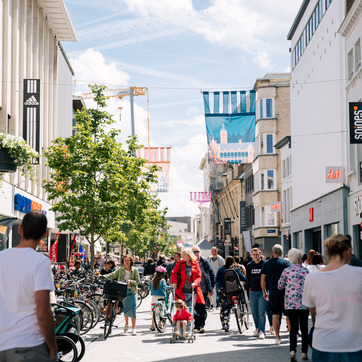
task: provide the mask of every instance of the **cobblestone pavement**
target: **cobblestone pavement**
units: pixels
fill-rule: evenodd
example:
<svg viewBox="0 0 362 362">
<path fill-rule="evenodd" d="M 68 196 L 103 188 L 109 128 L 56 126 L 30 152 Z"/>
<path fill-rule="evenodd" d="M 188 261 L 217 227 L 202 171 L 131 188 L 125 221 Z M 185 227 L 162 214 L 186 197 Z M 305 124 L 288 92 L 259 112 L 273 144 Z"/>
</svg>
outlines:
<svg viewBox="0 0 362 362">
<path fill-rule="evenodd" d="M 221 329 L 218 310 L 214 310 L 208 313 L 208 318 L 206 322 L 206 334 L 197 334 L 195 343 L 181 342 L 170 344 L 171 328 L 167 328 L 165 333 L 151 332 L 149 328 L 151 318 L 149 310 L 151 301 L 150 295 L 144 300 L 137 312 L 137 336 L 123 333 L 124 317 L 118 317 L 116 323 L 119 327 L 112 330 L 112 333 L 105 342 L 100 322 L 93 330 L 83 337 L 86 344 L 86 352 L 82 362 L 113 361 L 177 361 L 194 362 L 205 361 L 211 362 L 222 361 L 241 361 L 245 362 L 270 361 L 290 361 L 288 335 L 283 317 L 281 332 L 282 343 L 279 347 L 274 345 L 275 337 L 267 333 L 265 341 L 252 337 L 254 325 L 242 334 L 238 333 L 234 315 L 231 315 L 231 325 L 232 333 L 226 334 Z M 301 360 L 300 344 L 298 346 L 297 359 Z M 269 326 L 267 321 L 266 331 L 269 331 Z"/>
</svg>

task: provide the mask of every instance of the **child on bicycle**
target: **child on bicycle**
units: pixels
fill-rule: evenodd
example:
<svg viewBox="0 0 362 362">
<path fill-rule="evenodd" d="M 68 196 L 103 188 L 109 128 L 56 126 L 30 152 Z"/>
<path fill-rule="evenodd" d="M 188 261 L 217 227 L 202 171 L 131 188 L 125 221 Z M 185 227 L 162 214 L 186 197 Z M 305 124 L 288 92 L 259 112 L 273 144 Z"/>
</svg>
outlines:
<svg viewBox="0 0 362 362">
<path fill-rule="evenodd" d="M 151 292 L 152 299 L 151 304 L 151 310 L 152 320 L 150 328 L 151 331 L 155 331 L 155 327 L 154 322 L 152 311 L 152 305 L 154 305 L 158 300 L 162 298 L 164 299 L 166 296 L 166 290 L 169 289 L 173 289 L 172 286 L 168 286 L 164 278 L 165 278 L 167 272 L 166 268 L 162 266 L 158 266 L 156 269 L 154 276 L 150 283 L 149 288 Z"/>
<path fill-rule="evenodd" d="M 182 334 L 183 336 L 187 336 L 186 330 L 187 326 L 187 322 L 191 322 L 192 320 L 192 314 L 190 313 L 185 301 L 179 299 L 177 300 L 176 300 L 174 305 L 176 310 L 176 312 L 173 318 L 173 320 L 176 324 L 176 335 L 181 336 L 180 331 L 180 327 L 182 323 Z"/>
</svg>

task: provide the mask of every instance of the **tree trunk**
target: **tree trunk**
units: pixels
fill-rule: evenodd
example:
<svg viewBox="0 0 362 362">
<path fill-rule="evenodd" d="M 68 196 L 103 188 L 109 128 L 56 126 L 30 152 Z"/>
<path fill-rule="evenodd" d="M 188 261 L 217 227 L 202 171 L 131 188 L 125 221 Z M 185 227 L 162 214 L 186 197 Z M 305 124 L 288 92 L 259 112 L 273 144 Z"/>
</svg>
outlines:
<svg viewBox="0 0 362 362">
<path fill-rule="evenodd" d="M 90 252 L 91 256 L 90 254 L 91 260 L 91 271 L 93 274 L 94 270 L 94 233 L 91 233 L 90 238 Z"/>
</svg>

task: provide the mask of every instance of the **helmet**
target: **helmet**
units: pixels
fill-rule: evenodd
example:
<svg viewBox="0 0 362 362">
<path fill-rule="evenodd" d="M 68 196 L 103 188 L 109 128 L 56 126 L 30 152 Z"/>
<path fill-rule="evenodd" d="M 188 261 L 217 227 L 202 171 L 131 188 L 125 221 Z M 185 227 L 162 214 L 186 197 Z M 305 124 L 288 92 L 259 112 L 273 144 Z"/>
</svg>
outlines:
<svg viewBox="0 0 362 362">
<path fill-rule="evenodd" d="M 166 268 L 162 266 L 158 266 L 156 269 L 156 272 L 162 273 L 166 273 L 167 272 Z"/>
</svg>

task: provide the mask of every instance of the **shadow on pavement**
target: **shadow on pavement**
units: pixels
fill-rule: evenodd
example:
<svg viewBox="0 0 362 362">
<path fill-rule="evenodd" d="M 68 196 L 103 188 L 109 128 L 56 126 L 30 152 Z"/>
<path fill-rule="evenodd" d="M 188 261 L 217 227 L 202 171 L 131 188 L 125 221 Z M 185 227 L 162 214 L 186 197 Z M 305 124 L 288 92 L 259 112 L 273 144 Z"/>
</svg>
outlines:
<svg viewBox="0 0 362 362">
<path fill-rule="evenodd" d="M 217 353 L 204 354 L 200 355 L 196 354 L 192 356 L 188 356 L 177 358 L 163 359 L 158 361 L 177 362 L 204 362 L 236 361 L 249 362 L 262 362 L 260 361 L 285 362 L 290 361 L 289 352 L 289 346 L 275 346 L 266 348 L 262 347 L 259 349 L 252 348 L 250 349 L 242 349 L 238 351 L 223 352 Z M 195 347 L 197 347 L 197 340 L 195 343 Z"/>
</svg>

